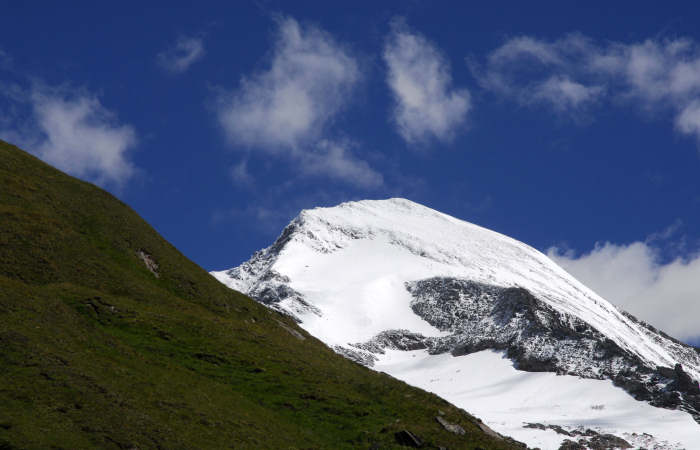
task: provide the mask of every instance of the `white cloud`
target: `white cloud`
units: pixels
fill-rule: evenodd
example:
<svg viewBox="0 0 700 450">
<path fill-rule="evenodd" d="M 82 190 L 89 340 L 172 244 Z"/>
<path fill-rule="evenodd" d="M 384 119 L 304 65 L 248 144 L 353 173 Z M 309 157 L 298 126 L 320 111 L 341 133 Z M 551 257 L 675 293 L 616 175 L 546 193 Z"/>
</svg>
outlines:
<svg viewBox="0 0 700 450">
<path fill-rule="evenodd" d="M 676 127 L 681 133 L 695 135 L 698 140 L 700 140 L 700 100 L 695 100 L 688 105 L 680 112 L 676 118 Z"/>
<path fill-rule="evenodd" d="M 203 39 L 200 37 L 180 37 L 173 46 L 162 52 L 157 55 L 157 61 L 160 66 L 169 72 L 178 74 L 187 71 L 189 67 L 204 56 L 205 52 Z"/>
<path fill-rule="evenodd" d="M 471 64 L 473 72 L 482 87 L 526 105 L 536 103 L 549 105 L 559 112 L 572 112 L 589 107 L 605 99 L 638 106 L 652 112 L 670 111 L 674 116 L 675 128 L 680 132 L 700 139 L 700 120 L 698 103 L 700 99 L 700 48 L 696 42 L 688 39 L 663 40 L 651 39 L 636 43 L 614 42 L 599 44 L 581 34 L 570 34 L 560 39 L 548 41 L 528 36 L 520 36 L 507 41 L 489 55 L 484 65 Z"/>
<path fill-rule="evenodd" d="M 355 157 L 348 149 L 349 144 L 322 140 L 318 145 L 315 151 L 306 153 L 303 159 L 302 169 L 305 173 L 316 175 L 329 176 L 351 184 L 366 188 L 376 188 L 383 184 L 383 176 L 371 168 L 368 163 Z"/>
<path fill-rule="evenodd" d="M 613 244 L 608 242 L 597 244 L 591 252 L 578 256 L 570 252 L 563 252 L 556 248 L 549 248 L 548 256 L 579 280 L 605 298 L 641 319 L 680 339 L 688 341 L 700 337 L 700 259 L 700 255 L 685 259 L 679 258 L 667 263 L 660 263 L 659 252 L 650 241 L 621 245 Z"/>
<path fill-rule="evenodd" d="M 233 165 L 230 169 L 230 175 L 233 182 L 238 185 L 244 187 L 249 187 L 253 185 L 255 181 L 254 176 L 249 172 L 248 165 L 248 161 L 244 159 Z"/>
<path fill-rule="evenodd" d="M 393 117 L 399 133 L 408 144 L 425 142 L 432 138 L 448 142 L 455 134 L 459 128 L 464 126 L 471 104 L 469 92 L 465 89 L 453 89 L 449 62 L 436 48 L 421 35 L 409 31 L 396 24 L 386 43 L 383 56 L 388 68 L 387 82 L 393 94 L 395 102 Z"/>
<path fill-rule="evenodd" d="M 528 36 L 522 36 L 510 39 L 494 51 L 489 56 L 489 63 L 493 66 L 504 66 L 518 60 L 523 60 L 532 59 L 542 64 L 561 65 L 564 61 L 561 54 L 565 50 L 569 48 L 569 40 L 576 35 L 571 35 L 562 40 L 552 43 L 545 42 Z"/>
<path fill-rule="evenodd" d="M 376 188 L 384 182 L 382 176 L 351 151 L 348 141 L 329 137 L 328 127 L 351 99 L 351 95 L 360 80 L 360 71 L 356 59 L 327 33 L 312 26 L 303 26 L 291 18 L 282 18 L 277 21 L 278 27 L 275 45 L 268 67 L 264 70 L 241 80 L 239 88 L 231 93 L 219 93 L 217 113 L 218 120 L 230 142 L 247 150 L 286 158 L 297 166 L 298 172 L 305 175 L 326 177 L 363 188 Z M 236 166 L 240 179 L 242 167 Z"/>
<path fill-rule="evenodd" d="M 241 81 L 239 89 L 231 94 L 224 94 L 219 97 L 218 119 L 231 142 L 274 152 L 300 151 L 299 147 L 319 137 L 326 126 L 347 102 L 354 87 L 361 77 L 356 60 L 327 33 L 311 26 L 303 27 L 292 18 L 280 19 L 272 60 L 267 69 Z"/>
<path fill-rule="evenodd" d="M 556 110 L 568 110 L 578 108 L 597 100 L 603 91 L 602 86 L 587 86 L 572 80 L 565 76 L 553 76 L 536 86 L 527 94 L 525 98 L 535 102 L 545 102 L 551 104 Z"/>
<path fill-rule="evenodd" d="M 27 92 L 16 89 L 11 92 L 3 92 L 13 101 L 28 104 L 31 110 L 27 120 L 14 122 L 11 128 L 0 132 L 4 136 L 33 153 L 45 161 L 73 175 L 94 181 L 100 184 L 111 184 L 119 187 L 137 172 L 128 154 L 137 142 L 136 134 L 132 126 L 118 123 L 114 113 L 106 109 L 97 97 L 86 92 L 78 90 L 70 92 L 66 89 L 49 88 L 45 86 L 35 85 Z"/>
</svg>

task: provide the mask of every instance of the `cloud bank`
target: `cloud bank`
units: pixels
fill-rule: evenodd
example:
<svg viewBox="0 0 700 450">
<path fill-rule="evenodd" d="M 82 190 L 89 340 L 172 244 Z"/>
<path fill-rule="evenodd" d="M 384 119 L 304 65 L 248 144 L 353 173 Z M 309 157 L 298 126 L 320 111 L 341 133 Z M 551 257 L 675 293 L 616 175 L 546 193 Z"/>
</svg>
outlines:
<svg viewBox="0 0 700 450">
<path fill-rule="evenodd" d="M 157 55 L 157 61 L 160 66 L 167 71 L 176 74 L 183 73 L 188 70 L 190 66 L 202 58 L 205 54 L 204 43 L 202 37 L 180 37 L 174 45 Z"/>
<path fill-rule="evenodd" d="M 27 92 L 17 87 L 4 89 L 4 94 L 17 106 L 29 106 L 29 115 L 25 118 L 6 121 L 4 130 L 0 131 L 0 136 L 23 147 L 48 163 L 75 176 L 93 181 L 99 184 L 120 187 L 135 174 L 136 169 L 129 157 L 129 153 L 137 143 L 136 133 L 132 126 L 120 123 L 113 112 L 104 107 L 98 97 L 83 90 L 69 90 L 65 88 L 51 88 L 43 85 L 35 84 Z"/>
<path fill-rule="evenodd" d="M 355 89 L 361 78 L 357 60 L 327 32 L 312 26 L 303 26 L 290 17 L 277 20 L 277 31 L 271 58 L 266 69 L 242 79 L 238 89 L 232 92 L 221 92 L 217 99 L 217 118 L 231 144 L 271 155 L 289 157 L 305 174 L 330 177 L 362 187 L 373 187 L 381 184 L 382 177 L 364 161 L 355 156 L 347 143 L 329 136 L 329 128 L 334 120 L 348 104 Z"/>
<path fill-rule="evenodd" d="M 576 113 L 589 108 L 603 101 L 632 105 L 650 113 L 671 112 L 675 129 L 683 134 L 693 136 L 700 141 L 700 47 L 695 41 L 687 39 L 650 39 L 635 43 L 610 42 L 601 44 L 581 34 L 574 33 L 557 40 L 543 40 L 528 36 L 521 36 L 510 39 L 490 54 L 482 65 L 470 60 L 472 71 L 482 87 L 502 96 L 513 99 L 523 105 L 546 105 L 559 112 Z"/>
<path fill-rule="evenodd" d="M 469 92 L 465 89 L 453 89 L 450 66 L 447 60 L 437 49 L 421 35 L 410 31 L 403 26 L 395 24 L 384 48 L 383 57 L 387 67 L 387 83 L 394 97 L 393 119 L 400 136 L 409 144 L 424 143 L 433 138 L 442 141 L 449 141 L 464 124 L 471 105 Z"/>
<path fill-rule="evenodd" d="M 605 298 L 643 320 L 679 339 L 688 341 L 700 339 L 700 254 L 685 259 L 679 258 L 667 263 L 660 263 L 659 250 L 650 241 L 620 245 L 607 242 L 597 244 L 590 252 L 577 256 L 571 252 L 564 252 L 556 248 L 549 248 L 548 256 L 579 280 Z"/>
</svg>

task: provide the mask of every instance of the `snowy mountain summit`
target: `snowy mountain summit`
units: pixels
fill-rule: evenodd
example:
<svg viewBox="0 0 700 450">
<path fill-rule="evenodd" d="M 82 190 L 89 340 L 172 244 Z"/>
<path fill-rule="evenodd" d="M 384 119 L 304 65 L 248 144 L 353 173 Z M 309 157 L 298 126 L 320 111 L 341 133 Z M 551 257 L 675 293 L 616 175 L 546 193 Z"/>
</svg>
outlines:
<svg viewBox="0 0 700 450">
<path fill-rule="evenodd" d="M 542 448 L 557 448 L 563 442 L 590 439 L 591 433 L 602 435 L 613 432 L 632 447 L 657 448 L 700 448 L 700 418 L 700 353 L 620 310 L 586 287 L 540 252 L 516 240 L 403 199 L 348 202 L 335 207 L 304 210 L 285 229 L 271 246 L 254 254 L 250 260 L 233 269 L 213 273 L 221 282 L 297 319 L 306 330 L 347 357 L 438 394 L 477 415 L 497 431 Z"/>
</svg>

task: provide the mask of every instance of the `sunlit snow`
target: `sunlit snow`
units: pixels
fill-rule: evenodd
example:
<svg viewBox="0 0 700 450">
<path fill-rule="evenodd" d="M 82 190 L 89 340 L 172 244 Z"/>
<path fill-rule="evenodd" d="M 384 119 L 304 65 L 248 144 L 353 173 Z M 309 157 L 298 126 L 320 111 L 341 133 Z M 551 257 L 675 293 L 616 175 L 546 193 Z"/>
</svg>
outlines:
<svg viewBox="0 0 700 450">
<path fill-rule="evenodd" d="M 631 443 L 642 442 L 644 436 L 634 437 L 643 433 L 653 434 L 656 448 L 671 448 L 700 449 L 700 428 L 689 415 L 680 411 L 657 408 L 636 400 L 607 380 L 594 380 L 550 373 L 517 371 L 503 353 L 488 350 L 454 358 L 451 354 L 429 355 L 424 351 L 409 352 L 388 350 L 375 364 L 374 369 L 385 372 L 408 383 L 439 395 L 480 418 L 493 429 L 503 434 L 544 449 L 556 449 L 566 437 L 551 430 L 545 431 L 522 427 L 527 423 L 546 423 L 571 428 L 583 427 L 618 435 Z"/>
<path fill-rule="evenodd" d="M 539 251 L 511 238 L 441 213 L 404 199 L 350 202 L 331 208 L 319 208 L 303 211 L 274 246 L 257 253 L 247 263 L 228 271 L 212 272 L 220 281 L 235 289 L 248 293 L 267 282 L 271 273 L 316 309 L 303 309 L 284 299 L 278 306 L 297 316 L 303 328 L 329 345 L 345 345 L 367 341 L 384 330 L 404 329 L 430 336 L 445 335 L 413 312 L 406 283 L 437 276 L 459 278 L 504 287 L 523 287 L 558 311 L 579 318 L 652 366 L 673 367 L 677 360 L 638 324 L 627 318 L 615 307 L 579 282 Z M 374 366 L 410 383 L 433 391 L 475 414 L 501 432 L 545 448 L 561 437 L 552 431 L 522 429 L 522 421 L 568 424 L 652 433 L 656 429 L 666 440 L 697 438 L 683 443 L 690 448 L 700 448 L 700 428 L 687 413 L 659 409 L 634 399 L 609 381 L 587 380 L 551 374 L 516 371 L 509 362 L 490 352 L 455 358 L 448 354 L 432 356 L 418 352 L 404 353 L 391 351 Z M 700 379 L 700 366 L 685 366 L 685 370 L 695 379 Z M 599 411 L 590 407 L 597 403 L 607 405 Z"/>
</svg>

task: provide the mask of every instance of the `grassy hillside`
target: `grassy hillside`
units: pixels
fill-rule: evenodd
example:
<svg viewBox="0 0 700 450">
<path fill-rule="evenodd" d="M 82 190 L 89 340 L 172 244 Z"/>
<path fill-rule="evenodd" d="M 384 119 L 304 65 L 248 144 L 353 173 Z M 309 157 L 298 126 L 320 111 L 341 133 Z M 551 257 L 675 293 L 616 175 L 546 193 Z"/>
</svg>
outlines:
<svg viewBox="0 0 700 450">
<path fill-rule="evenodd" d="M 419 436 L 428 448 L 511 449 L 519 446 L 484 434 L 473 417 L 432 395 L 339 357 L 286 318 L 221 285 L 205 271 L 184 257 L 131 209 L 105 191 L 61 173 L 19 149 L 0 141 L 0 449 L 23 448 L 168 448 L 391 448 L 397 445 L 393 433 L 405 429 Z M 461 425 L 468 433 L 462 436 L 445 431 L 434 419 L 440 409 L 448 421 Z"/>
</svg>

